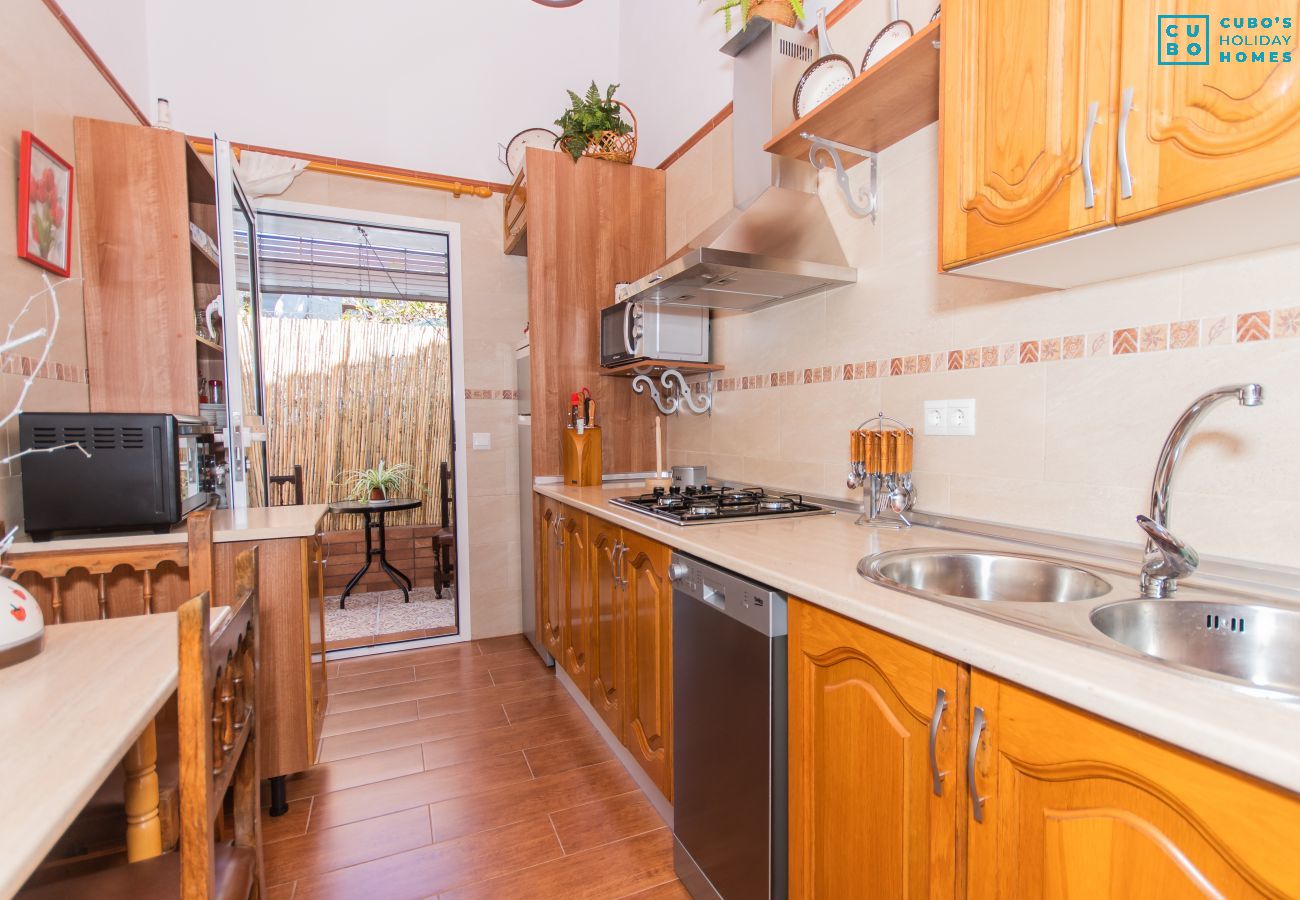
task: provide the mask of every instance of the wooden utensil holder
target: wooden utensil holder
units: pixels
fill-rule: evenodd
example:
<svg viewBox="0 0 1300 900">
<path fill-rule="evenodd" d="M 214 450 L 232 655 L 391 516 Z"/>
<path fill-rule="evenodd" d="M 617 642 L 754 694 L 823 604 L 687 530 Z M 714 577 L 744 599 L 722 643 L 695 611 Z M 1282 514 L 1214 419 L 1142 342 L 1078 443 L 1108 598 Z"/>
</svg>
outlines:
<svg viewBox="0 0 1300 900">
<path fill-rule="evenodd" d="M 587 427 L 581 434 L 575 428 L 565 428 L 562 439 L 562 472 L 564 484 L 578 486 L 602 485 L 603 479 L 601 429 L 597 427 Z"/>
</svg>

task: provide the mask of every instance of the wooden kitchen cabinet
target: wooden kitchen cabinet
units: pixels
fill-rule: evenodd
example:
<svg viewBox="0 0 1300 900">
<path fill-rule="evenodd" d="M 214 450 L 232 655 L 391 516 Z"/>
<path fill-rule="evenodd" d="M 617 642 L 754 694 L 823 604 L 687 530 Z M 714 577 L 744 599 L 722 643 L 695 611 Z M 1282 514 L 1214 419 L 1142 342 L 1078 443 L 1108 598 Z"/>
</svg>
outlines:
<svg viewBox="0 0 1300 900">
<path fill-rule="evenodd" d="M 982 798 L 983 823 L 969 819 L 968 896 L 973 899 L 1017 896 L 1171 898 L 1300 896 L 1300 798 L 1172 747 L 977 671 L 971 675 L 971 710 L 982 710 L 987 725 L 980 732 L 974 788 Z"/>
<path fill-rule="evenodd" d="M 789 834 L 790 896 L 810 898 L 954 897 L 959 895 L 959 841 L 964 822 L 964 776 L 960 764 L 960 727 L 966 683 L 965 672 L 957 663 L 792 597 L 789 606 Z"/>
<path fill-rule="evenodd" d="M 537 512 L 536 545 L 535 549 L 537 624 L 539 641 L 556 660 L 561 660 L 563 653 L 563 611 L 562 602 L 565 590 L 563 581 L 564 565 L 562 536 L 559 521 L 564 507 L 556 501 L 537 495 L 535 502 Z"/>
<path fill-rule="evenodd" d="M 672 551 L 668 546 L 539 495 L 535 507 L 537 514 L 537 599 L 539 636 L 578 689 L 667 799 L 671 800 L 672 782 L 671 740 L 672 736 L 672 592 L 667 573 Z"/>
<path fill-rule="evenodd" d="M 261 658 L 258 685 L 258 741 L 261 757 L 261 777 L 270 778 L 305 771 L 315 763 L 327 698 L 327 680 L 325 671 L 323 601 L 324 574 L 320 535 L 309 537 L 218 543 L 214 547 L 214 605 L 230 604 L 233 594 L 234 558 L 250 547 L 259 547 L 259 605 Z"/>
<path fill-rule="evenodd" d="M 198 378 L 226 379 L 220 345 L 196 338 L 196 315 L 221 293 L 216 258 L 216 188 L 213 178 L 181 132 L 78 117 L 74 119 L 77 193 L 91 412 L 148 412 L 199 415 Z M 191 238 L 191 222 L 210 239 L 203 248 Z"/>
<path fill-rule="evenodd" d="M 590 647 L 590 684 L 589 695 L 592 705 L 613 734 L 621 741 L 625 741 L 623 691 L 626 654 L 624 620 L 625 596 L 620 576 L 623 552 L 626 548 L 620 527 L 592 515 L 589 519 L 591 640 Z"/>
<path fill-rule="evenodd" d="M 1240 773 L 792 598 L 789 609 L 789 832 L 790 896 L 808 898 L 929 896 L 981 898 L 1035 897 L 1090 898 L 1271 897 L 1300 896 L 1300 797 Z M 935 722 L 938 690 L 946 701 L 930 752 L 930 725 Z M 938 794 L 933 781 L 936 768 L 942 776 Z M 975 778 L 967 782 L 967 766 L 973 761 Z"/>
<path fill-rule="evenodd" d="M 672 551 L 669 547 L 625 529 L 622 537 L 626 548 L 621 565 L 625 582 L 626 676 L 626 725 L 625 744 L 636 760 L 668 799 L 672 800 L 672 592 L 667 573 Z"/>
<path fill-rule="evenodd" d="M 1114 108 L 1118 62 L 1115 35 L 1120 0 L 947 0 L 943 8 L 941 140 L 941 266 L 947 268 L 1110 225 L 1114 218 Z M 1090 126 L 1090 106 L 1097 103 L 1096 121 Z M 1091 174 L 1093 194 L 1087 192 L 1087 174 Z"/>
<path fill-rule="evenodd" d="M 1117 216 L 1121 222 L 1300 175 L 1300 57 L 1288 63 L 1280 59 L 1282 51 L 1296 52 L 1297 26 L 1230 33 L 1291 36 L 1289 47 L 1221 47 L 1217 38 L 1231 34 L 1219 24 L 1222 18 L 1289 18 L 1300 23 L 1300 3 L 1290 0 L 1281 4 L 1255 0 L 1159 0 L 1151 2 L 1124 2 L 1120 90 L 1133 89 L 1133 108 L 1129 115 L 1125 151 L 1132 171 L 1132 196 L 1118 198 Z M 1210 41 L 1208 65 L 1159 65 L 1158 54 L 1163 37 L 1157 32 L 1159 15 L 1208 16 Z M 1257 62 L 1220 61 L 1219 53 L 1223 51 L 1274 51 L 1279 58 Z"/>
<path fill-rule="evenodd" d="M 590 677 L 588 667 L 590 639 L 589 577 L 587 531 L 587 515 L 564 506 L 561 515 L 560 524 L 563 571 L 561 581 L 563 593 L 560 606 L 563 618 L 562 655 L 557 657 L 575 684 L 584 695 L 588 694 Z"/>
</svg>

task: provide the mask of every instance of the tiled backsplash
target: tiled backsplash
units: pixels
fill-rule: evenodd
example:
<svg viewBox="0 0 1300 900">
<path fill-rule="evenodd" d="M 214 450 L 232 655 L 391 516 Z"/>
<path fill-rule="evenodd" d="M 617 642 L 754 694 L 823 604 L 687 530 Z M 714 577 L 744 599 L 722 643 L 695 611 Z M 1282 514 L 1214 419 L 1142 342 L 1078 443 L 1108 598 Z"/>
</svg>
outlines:
<svg viewBox="0 0 1300 900">
<path fill-rule="evenodd" d="M 936 273 L 937 198 L 937 128 L 930 127 L 885 151 L 880 158 L 881 210 L 877 223 L 851 216 L 825 173 L 821 194 L 860 282 L 854 286 L 744 315 L 717 313 L 713 319 L 714 359 L 727 368 L 716 376 L 712 415 L 672 417 L 668 428 L 670 462 L 707 465 L 713 476 L 832 496 L 851 496 L 845 485 L 848 430 L 880 410 L 920 427 L 926 400 L 975 398 L 978 430 L 974 437 L 917 435 L 914 466 L 921 510 L 1139 543 L 1134 515 L 1147 509 L 1156 456 L 1177 414 L 1201 392 L 1232 382 L 1260 381 L 1267 399 L 1258 410 L 1225 406 L 1211 414 L 1187 446 L 1174 487 L 1171 523 L 1175 532 L 1205 554 L 1300 567 L 1295 527 L 1300 511 L 1300 340 L 1300 247 L 1291 247 L 1058 292 Z M 668 170 L 669 245 L 685 243 L 730 207 L 729 124 L 722 125 Z"/>
<path fill-rule="evenodd" d="M 1202 346 L 1221 346 L 1300 337 L 1300 306 L 1270 311 L 1257 311 L 1117 329 L 1095 333 L 1026 340 L 961 349 L 888 357 L 862 362 L 846 362 L 743 376 L 718 377 L 714 389 L 718 392 L 904 376 L 934 372 L 1033 364 L 1098 357 L 1190 349 Z"/>
</svg>

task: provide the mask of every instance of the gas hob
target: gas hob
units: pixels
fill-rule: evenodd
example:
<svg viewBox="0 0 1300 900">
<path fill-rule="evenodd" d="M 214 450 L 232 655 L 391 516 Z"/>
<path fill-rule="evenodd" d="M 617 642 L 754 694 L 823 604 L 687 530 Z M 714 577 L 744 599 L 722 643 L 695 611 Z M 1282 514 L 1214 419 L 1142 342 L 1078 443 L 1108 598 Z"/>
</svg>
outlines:
<svg viewBox="0 0 1300 900">
<path fill-rule="evenodd" d="M 805 501 L 799 494 L 770 493 L 761 488 L 711 485 L 667 489 L 657 488 L 651 493 L 614 498 L 609 502 L 678 525 L 694 525 L 730 521 L 828 514 L 831 510 Z"/>
</svg>

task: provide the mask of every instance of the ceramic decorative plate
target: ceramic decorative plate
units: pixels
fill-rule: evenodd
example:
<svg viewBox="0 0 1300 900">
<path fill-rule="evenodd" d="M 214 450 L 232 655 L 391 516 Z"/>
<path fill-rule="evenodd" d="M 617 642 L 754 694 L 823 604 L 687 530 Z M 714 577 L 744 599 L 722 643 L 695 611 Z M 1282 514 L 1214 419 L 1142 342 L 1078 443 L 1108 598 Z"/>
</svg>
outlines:
<svg viewBox="0 0 1300 900">
<path fill-rule="evenodd" d="M 517 175 L 523 165 L 527 147 L 531 146 L 549 150 L 554 150 L 557 136 L 554 132 L 544 128 L 529 128 L 518 133 L 506 144 L 502 161 L 508 169 L 511 175 Z"/>
<path fill-rule="evenodd" d="M 913 29 L 909 22 L 900 19 L 890 23 L 881 30 L 872 41 L 867 50 L 862 63 L 862 70 L 866 71 L 870 66 L 876 64 L 907 41 L 913 34 Z"/>
<path fill-rule="evenodd" d="M 846 58 L 836 53 L 816 60 L 804 73 L 799 82 L 794 95 L 793 102 L 795 118 L 801 118 L 852 81 L 856 75 L 852 63 Z"/>
</svg>

